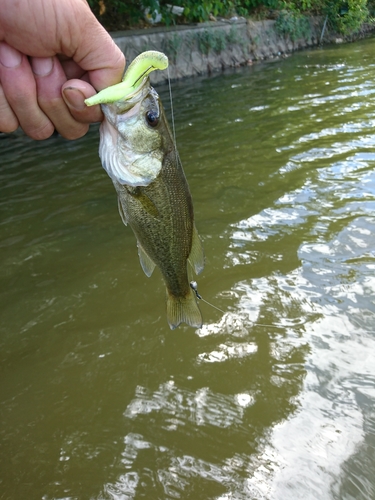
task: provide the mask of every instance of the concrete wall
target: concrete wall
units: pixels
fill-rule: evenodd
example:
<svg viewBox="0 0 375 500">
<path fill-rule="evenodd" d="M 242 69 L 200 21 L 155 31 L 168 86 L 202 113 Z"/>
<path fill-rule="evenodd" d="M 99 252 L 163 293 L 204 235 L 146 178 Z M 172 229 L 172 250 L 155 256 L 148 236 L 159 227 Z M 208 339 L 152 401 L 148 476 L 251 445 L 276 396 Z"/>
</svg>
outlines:
<svg viewBox="0 0 375 500">
<path fill-rule="evenodd" d="M 214 22 L 188 26 L 153 28 L 142 30 L 134 30 L 112 33 L 114 40 L 124 53 L 129 63 L 140 53 L 147 50 L 156 50 L 164 52 L 169 57 L 170 69 L 170 78 L 176 79 L 188 76 L 199 75 L 221 70 L 228 67 L 234 67 L 252 63 L 256 61 L 282 56 L 297 50 L 319 44 L 323 25 L 323 19 L 310 19 L 310 33 L 307 37 L 293 42 L 286 37 L 278 35 L 275 29 L 275 21 L 269 20 L 255 22 L 241 19 L 232 22 Z M 168 76 L 166 72 L 153 72 L 150 79 L 155 83 L 166 80 Z"/>
</svg>

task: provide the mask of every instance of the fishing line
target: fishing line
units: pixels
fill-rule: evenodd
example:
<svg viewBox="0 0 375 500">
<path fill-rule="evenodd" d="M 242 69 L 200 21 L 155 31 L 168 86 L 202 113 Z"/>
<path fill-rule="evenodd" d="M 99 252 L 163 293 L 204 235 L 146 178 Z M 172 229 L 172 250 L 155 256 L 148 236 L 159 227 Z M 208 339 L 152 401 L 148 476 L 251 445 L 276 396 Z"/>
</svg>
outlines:
<svg viewBox="0 0 375 500">
<path fill-rule="evenodd" d="M 196 281 L 191 281 L 190 284 L 190 286 L 195 293 L 196 297 L 212 307 L 225 314 L 225 312 L 219 308 L 207 301 L 198 293 L 198 286 Z"/>
<path fill-rule="evenodd" d="M 212 307 L 224 314 L 226 313 L 221 309 L 212 304 L 201 297 L 201 299 L 199 300 L 201 300 Z"/>
<path fill-rule="evenodd" d="M 226 314 L 225 311 L 224 311 L 211 303 L 205 300 L 198 292 L 198 286 L 196 281 L 191 281 L 189 284 L 193 291 L 194 291 L 197 298 L 224 314 Z M 277 325 L 262 324 L 258 323 L 253 323 L 253 326 L 257 326 L 271 328 L 283 329 L 285 328 Z"/>
<path fill-rule="evenodd" d="M 177 150 L 176 135 L 175 129 L 174 114 L 173 104 L 172 93 L 171 82 L 169 65 L 167 69 L 168 75 L 168 82 L 170 99 L 171 111 L 171 118 L 172 124 L 173 138 L 176 151 L 176 161 L 177 159 L 178 154 Z"/>
</svg>

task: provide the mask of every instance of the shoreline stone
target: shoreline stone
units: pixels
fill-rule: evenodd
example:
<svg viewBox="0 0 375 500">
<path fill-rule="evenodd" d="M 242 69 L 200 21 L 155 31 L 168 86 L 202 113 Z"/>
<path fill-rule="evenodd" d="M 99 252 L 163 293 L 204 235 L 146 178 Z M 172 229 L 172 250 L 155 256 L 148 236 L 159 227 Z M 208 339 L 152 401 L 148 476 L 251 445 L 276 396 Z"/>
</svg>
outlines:
<svg viewBox="0 0 375 500">
<path fill-rule="evenodd" d="M 148 29 L 113 32 L 111 35 L 130 63 L 140 53 L 147 50 L 157 50 L 165 53 L 169 59 L 169 75 L 172 80 L 217 72 L 229 68 L 252 64 L 263 60 L 284 57 L 296 51 L 320 45 L 324 19 L 320 17 L 311 17 L 309 33 L 304 37 L 293 41 L 289 38 L 277 33 L 274 20 L 253 21 L 240 18 L 228 22 L 222 21 L 203 23 L 194 25 L 166 27 L 153 27 Z M 168 80 L 168 72 L 152 72 L 151 81 L 156 84 Z M 338 35 L 325 31 L 323 43 L 338 43 Z M 366 34 L 375 28 L 366 24 L 361 32 Z M 340 42 L 345 41 L 340 36 Z"/>
</svg>

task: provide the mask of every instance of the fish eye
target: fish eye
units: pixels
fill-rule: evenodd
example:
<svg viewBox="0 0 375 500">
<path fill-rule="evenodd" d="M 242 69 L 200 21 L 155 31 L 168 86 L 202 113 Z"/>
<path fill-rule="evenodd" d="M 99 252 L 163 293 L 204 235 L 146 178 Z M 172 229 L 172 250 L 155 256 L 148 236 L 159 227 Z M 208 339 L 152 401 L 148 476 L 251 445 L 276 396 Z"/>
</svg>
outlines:
<svg viewBox="0 0 375 500">
<path fill-rule="evenodd" d="M 146 120 L 148 124 L 152 127 L 156 127 L 158 125 L 159 121 L 159 116 L 157 112 L 153 111 L 148 111 L 145 116 L 146 116 Z"/>
</svg>

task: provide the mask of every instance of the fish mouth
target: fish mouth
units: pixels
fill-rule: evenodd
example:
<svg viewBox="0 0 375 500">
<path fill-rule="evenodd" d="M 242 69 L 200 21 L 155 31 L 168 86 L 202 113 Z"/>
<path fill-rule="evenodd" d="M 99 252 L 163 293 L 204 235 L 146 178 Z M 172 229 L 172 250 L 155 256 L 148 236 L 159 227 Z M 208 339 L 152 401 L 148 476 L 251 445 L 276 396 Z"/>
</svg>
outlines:
<svg viewBox="0 0 375 500">
<path fill-rule="evenodd" d="M 138 103 L 140 104 L 149 91 L 151 87 L 150 82 L 148 77 L 144 77 L 142 82 L 139 85 L 133 92 L 122 99 L 110 104 L 102 104 L 101 107 L 104 114 L 111 122 L 112 110 L 114 110 L 117 115 L 124 115 L 126 112 L 126 116 L 129 117 L 137 112 L 135 109 L 132 114 L 131 111 Z"/>
</svg>

